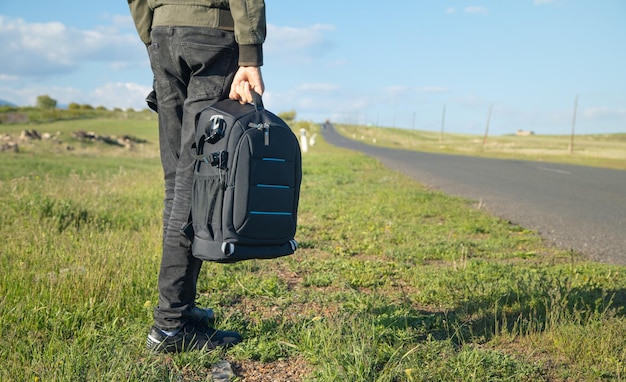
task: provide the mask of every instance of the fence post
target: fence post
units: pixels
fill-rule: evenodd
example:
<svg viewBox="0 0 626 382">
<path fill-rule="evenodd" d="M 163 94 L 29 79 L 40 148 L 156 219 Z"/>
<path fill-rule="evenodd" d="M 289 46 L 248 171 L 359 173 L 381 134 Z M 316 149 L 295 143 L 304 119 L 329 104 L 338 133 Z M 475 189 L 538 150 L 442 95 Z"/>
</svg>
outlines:
<svg viewBox="0 0 626 382">
<path fill-rule="evenodd" d="M 574 145 L 575 129 L 577 110 L 578 100 L 579 96 L 577 95 L 576 95 L 574 104 L 574 108 L 572 122 L 571 138 L 570 139 L 569 151 L 570 155 L 573 154 Z"/>
<path fill-rule="evenodd" d="M 488 135 L 490 122 L 492 111 L 493 104 L 491 104 L 489 108 L 488 116 L 486 126 L 483 142 L 483 149 L 486 144 Z"/>
<path fill-rule="evenodd" d="M 440 134 L 439 141 L 442 142 L 443 142 L 443 138 L 445 121 L 446 109 L 446 105 L 444 104 L 443 108 L 442 117 L 442 121 Z"/>
</svg>

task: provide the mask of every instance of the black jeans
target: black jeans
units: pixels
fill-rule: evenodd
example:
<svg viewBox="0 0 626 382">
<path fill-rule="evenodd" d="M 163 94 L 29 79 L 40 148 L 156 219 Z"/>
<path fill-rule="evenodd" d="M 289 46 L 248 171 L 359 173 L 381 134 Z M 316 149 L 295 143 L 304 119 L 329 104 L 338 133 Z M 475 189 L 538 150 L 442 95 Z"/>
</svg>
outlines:
<svg viewBox="0 0 626 382">
<path fill-rule="evenodd" d="M 160 271 L 158 280 L 159 300 L 154 312 L 155 325 L 164 330 L 175 330 L 189 320 L 188 314 L 194 306 L 196 294 L 196 286 L 202 262 L 191 255 L 190 248 L 181 245 L 180 229 L 189 219 L 193 174 L 192 144 L 195 137 L 195 116 L 205 107 L 227 97 L 238 62 L 238 49 L 232 32 L 200 27 L 156 27 L 151 31 L 152 43 L 149 47 L 150 62 L 154 76 L 158 107 L 160 156 L 164 172 L 165 188 L 163 219 L 163 247 Z"/>
</svg>

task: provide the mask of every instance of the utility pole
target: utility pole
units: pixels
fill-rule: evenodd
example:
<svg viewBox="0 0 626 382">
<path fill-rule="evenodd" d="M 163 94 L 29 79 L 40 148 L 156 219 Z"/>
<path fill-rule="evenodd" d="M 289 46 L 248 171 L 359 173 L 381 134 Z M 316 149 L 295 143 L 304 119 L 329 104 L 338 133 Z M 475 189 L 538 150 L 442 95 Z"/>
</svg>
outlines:
<svg viewBox="0 0 626 382">
<path fill-rule="evenodd" d="M 578 100 L 579 96 L 577 95 L 576 95 L 574 104 L 574 108 L 572 121 L 571 140 L 570 138 L 569 152 L 571 156 L 573 153 L 574 145 L 575 129 L 577 110 Z"/>
</svg>

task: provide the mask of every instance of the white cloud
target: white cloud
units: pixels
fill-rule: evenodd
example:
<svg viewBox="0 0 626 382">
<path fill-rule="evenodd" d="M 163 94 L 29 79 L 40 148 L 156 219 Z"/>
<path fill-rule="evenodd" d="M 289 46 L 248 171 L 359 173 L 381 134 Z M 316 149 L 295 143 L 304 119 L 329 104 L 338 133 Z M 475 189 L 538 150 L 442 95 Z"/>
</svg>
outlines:
<svg viewBox="0 0 626 382">
<path fill-rule="evenodd" d="M 622 122 L 626 122 L 626 108 L 618 108 L 614 109 L 607 107 L 591 107 L 582 110 L 581 115 L 583 118 L 592 120 L 609 119 L 622 120 Z"/>
<path fill-rule="evenodd" d="M 137 36 L 128 32 L 123 32 L 116 26 L 101 27 L 91 30 L 82 30 L 70 28 L 59 22 L 35 23 L 30 23 L 20 18 L 14 20 L 0 15 L 0 57 L 11 57 L 0 61 L 0 75 L 7 76 L 29 76 L 36 77 L 54 74 L 68 73 L 76 70 L 86 62 L 103 62 L 108 63 L 143 59 L 145 55 L 145 50 Z"/>
<path fill-rule="evenodd" d="M 454 7 L 448 7 L 445 12 L 447 14 L 451 14 L 456 13 L 456 8 Z"/>
<path fill-rule="evenodd" d="M 18 80 L 18 77 L 13 75 L 10 75 L 0 74 L 0 81 L 14 81 Z"/>
<path fill-rule="evenodd" d="M 385 91 L 389 96 L 394 97 L 402 96 L 404 94 L 409 92 L 410 91 L 410 87 L 405 86 L 401 85 L 397 85 L 395 86 L 389 86 L 385 88 Z"/>
<path fill-rule="evenodd" d="M 133 20 L 130 14 L 126 15 L 108 15 L 103 18 L 106 20 L 110 20 L 112 23 L 114 25 L 121 28 L 127 28 L 133 30 L 135 30 L 135 25 Z"/>
<path fill-rule="evenodd" d="M 381 103 L 393 105 L 397 104 L 401 104 L 405 102 L 410 98 L 413 92 L 412 88 L 408 86 L 398 85 L 385 87 L 380 95 L 381 99 L 380 100 Z"/>
<path fill-rule="evenodd" d="M 466 13 L 475 14 L 486 14 L 488 13 L 488 9 L 486 7 L 482 6 L 468 6 L 464 8 L 464 12 Z"/>
<path fill-rule="evenodd" d="M 84 96 L 92 106 L 104 106 L 110 109 L 118 107 L 121 108 L 126 108 L 130 107 L 139 110 L 145 109 L 147 106 L 144 101 L 147 94 L 151 91 L 150 87 L 145 86 L 134 83 L 126 83 L 119 82 L 115 83 L 108 83 L 95 89 Z"/>
<path fill-rule="evenodd" d="M 288 27 L 281 27 L 270 24 L 266 27 L 268 29 L 266 42 L 264 45 L 264 52 L 269 56 L 273 56 L 272 60 L 277 58 L 282 61 L 293 62 L 312 62 L 315 58 L 323 55 L 334 47 L 334 43 L 326 37 L 326 33 L 334 31 L 335 27 L 331 25 L 317 24 L 304 28 Z"/>
</svg>

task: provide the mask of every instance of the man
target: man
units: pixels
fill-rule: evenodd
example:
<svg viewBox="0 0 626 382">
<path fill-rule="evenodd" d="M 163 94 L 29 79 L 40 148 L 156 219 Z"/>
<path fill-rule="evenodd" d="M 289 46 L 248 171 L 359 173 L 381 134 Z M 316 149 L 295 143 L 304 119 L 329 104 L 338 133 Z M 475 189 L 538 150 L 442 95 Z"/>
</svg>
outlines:
<svg viewBox="0 0 626 382">
<path fill-rule="evenodd" d="M 264 0 L 127 0 L 140 38 L 147 46 L 153 73 L 158 111 L 160 152 L 165 181 L 165 193 L 163 219 L 163 251 L 158 282 L 159 300 L 154 312 L 154 322 L 147 339 L 147 348 L 157 352 L 174 352 L 203 349 L 209 350 L 219 346 L 228 346 L 241 342 L 239 333 L 214 330 L 205 319 L 212 314 L 211 310 L 195 308 L 196 286 L 202 261 L 192 256 L 190 247 L 181 245 L 180 230 L 189 218 L 193 177 L 193 160 L 191 148 L 195 135 L 194 117 L 205 107 L 228 97 L 243 103 L 252 102 L 251 90 L 262 95 L 264 88 L 260 67 L 263 63 L 262 45 L 266 35 L 265 7 Z"/>
</svg>

